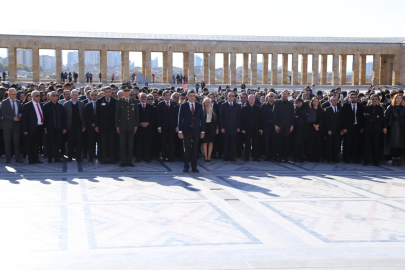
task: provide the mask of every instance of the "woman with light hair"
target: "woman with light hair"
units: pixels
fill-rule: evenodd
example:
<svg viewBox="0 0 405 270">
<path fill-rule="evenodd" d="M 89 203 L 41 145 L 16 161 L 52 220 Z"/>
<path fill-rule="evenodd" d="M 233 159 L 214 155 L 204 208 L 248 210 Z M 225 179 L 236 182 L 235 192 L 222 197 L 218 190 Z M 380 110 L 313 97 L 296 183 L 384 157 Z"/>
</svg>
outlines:
<svg viewBox="0 0 405 270">
<path fill-rule="evenodd" d="M 215 135 L 219 133 L 217 117 L 212 108 L 211 99 L 206 97 L 203 101 L 204 118 L 206 123 L 205 126 L 205 135 L 202 142 L 203 142 L 203 149 L 205 160 L 205 162 L 211 162 L 211 154 L 212 152 L 214 139 Z"/>
</svg>

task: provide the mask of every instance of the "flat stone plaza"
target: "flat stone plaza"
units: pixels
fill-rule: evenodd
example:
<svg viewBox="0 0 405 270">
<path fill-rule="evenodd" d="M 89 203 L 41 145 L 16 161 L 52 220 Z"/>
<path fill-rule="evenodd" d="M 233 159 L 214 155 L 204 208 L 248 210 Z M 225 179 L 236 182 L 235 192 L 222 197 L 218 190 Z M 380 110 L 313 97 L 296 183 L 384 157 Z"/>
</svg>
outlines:
<svg viewBox="0 0 405 270">
<path fill-rule="evenodd" d="M 243 269 L 405 269 L 405 167 L 394 167 L 386 163 L 379 167 L 365 167 L 353 164 L 245 162 L 199 161 L 200 174 L 184 174 L 182 162 L 164 163 L 158 161 L 139 163 L 134 168 L 83 162 L 60 163 L 32 165 L 7 163 L 1 158 L 0 175 L 0 248 L 1 252 L 0 269 Z"/>
</svg>

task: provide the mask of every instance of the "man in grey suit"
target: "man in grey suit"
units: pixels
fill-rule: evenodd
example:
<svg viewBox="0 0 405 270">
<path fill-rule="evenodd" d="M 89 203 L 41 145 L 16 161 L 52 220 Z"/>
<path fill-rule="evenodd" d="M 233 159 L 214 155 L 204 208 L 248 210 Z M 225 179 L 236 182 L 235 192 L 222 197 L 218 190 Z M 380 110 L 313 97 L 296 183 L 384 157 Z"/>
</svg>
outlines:
<svg viewBox="0 0 405 270">
<path fill-rule="evenodd" d="M 84 116 L 84 111 L 85 107 L 84 103 L 78 100 L 79 94 L 77 90 L 71 90 L 71 100 L 65 102 L 64 107 L 64 111 L 68 137 L 67 141 L 68 143 L 68 161 L 72 161 L 74 151 L 76 151 L 76 161 L 80 162 L 84 160 L 81 159 L 81 144 L 82 132 L 84 132 L 86 124 Z"/>
<path fill-rule="evenodd" d="M 6 163 L 11 163 L 12 153 L 12 144 L 14 147 L 14 152 L 17 163 L 24 163 L 21 159 L 20 148 L 21 124 L 20 120 L 22 115 L 22 106 L 20 101 L 16 100 L 16 89 L 10 87 L 9 91 L 9 97 L 1 103 L 1 111 L 3 131 L 5 145 Z"/>
</svg>

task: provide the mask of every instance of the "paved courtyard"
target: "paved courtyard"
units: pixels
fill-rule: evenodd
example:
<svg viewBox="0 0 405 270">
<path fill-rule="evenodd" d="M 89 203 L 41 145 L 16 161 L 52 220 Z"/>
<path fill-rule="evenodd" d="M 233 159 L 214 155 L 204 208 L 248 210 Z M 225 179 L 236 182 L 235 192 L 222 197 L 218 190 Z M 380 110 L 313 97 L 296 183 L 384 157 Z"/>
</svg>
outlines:
<svg viewBox="0 0 405 270">
<path fill-rule="evenodd" d="M 183 174 L 181 162 L 169 163 L 140 163 L 134 168 L 76 162 L 33 166 L 25 164 L 6 164 L 0 159 L 0 269 L 173 269 L 401 269 L 405 269 L 405 167 L 394 167 L 384 163 L 382 167 L 365 167 L 351 164 L 297 163 L 280 164 L 269 162 L 199 162 L 200 174 Z"/>
</svg>

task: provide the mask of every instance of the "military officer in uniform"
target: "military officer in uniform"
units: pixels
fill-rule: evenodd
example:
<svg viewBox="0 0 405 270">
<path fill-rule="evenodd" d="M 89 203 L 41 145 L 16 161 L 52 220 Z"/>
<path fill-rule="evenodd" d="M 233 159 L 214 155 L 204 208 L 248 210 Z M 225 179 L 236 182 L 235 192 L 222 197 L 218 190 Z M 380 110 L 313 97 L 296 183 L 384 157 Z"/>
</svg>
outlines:
<svg viewBox="0 0 405 270">
<path fill-rule="evenodd" d="M 133 138 L 139 124 L 138 100 L 130 98 L 131 86 L 125 85 L 120 88 L 124 91 L 124 96 L 122 99 L 118 99 L 116 105 L 115 121 L 116 129 L 120 139 L 120 158 L 121 160 L 120 167 L 128 166 L 132 167 L 136 166 L 132 163 L 133 151 Z"/>
</svg>

